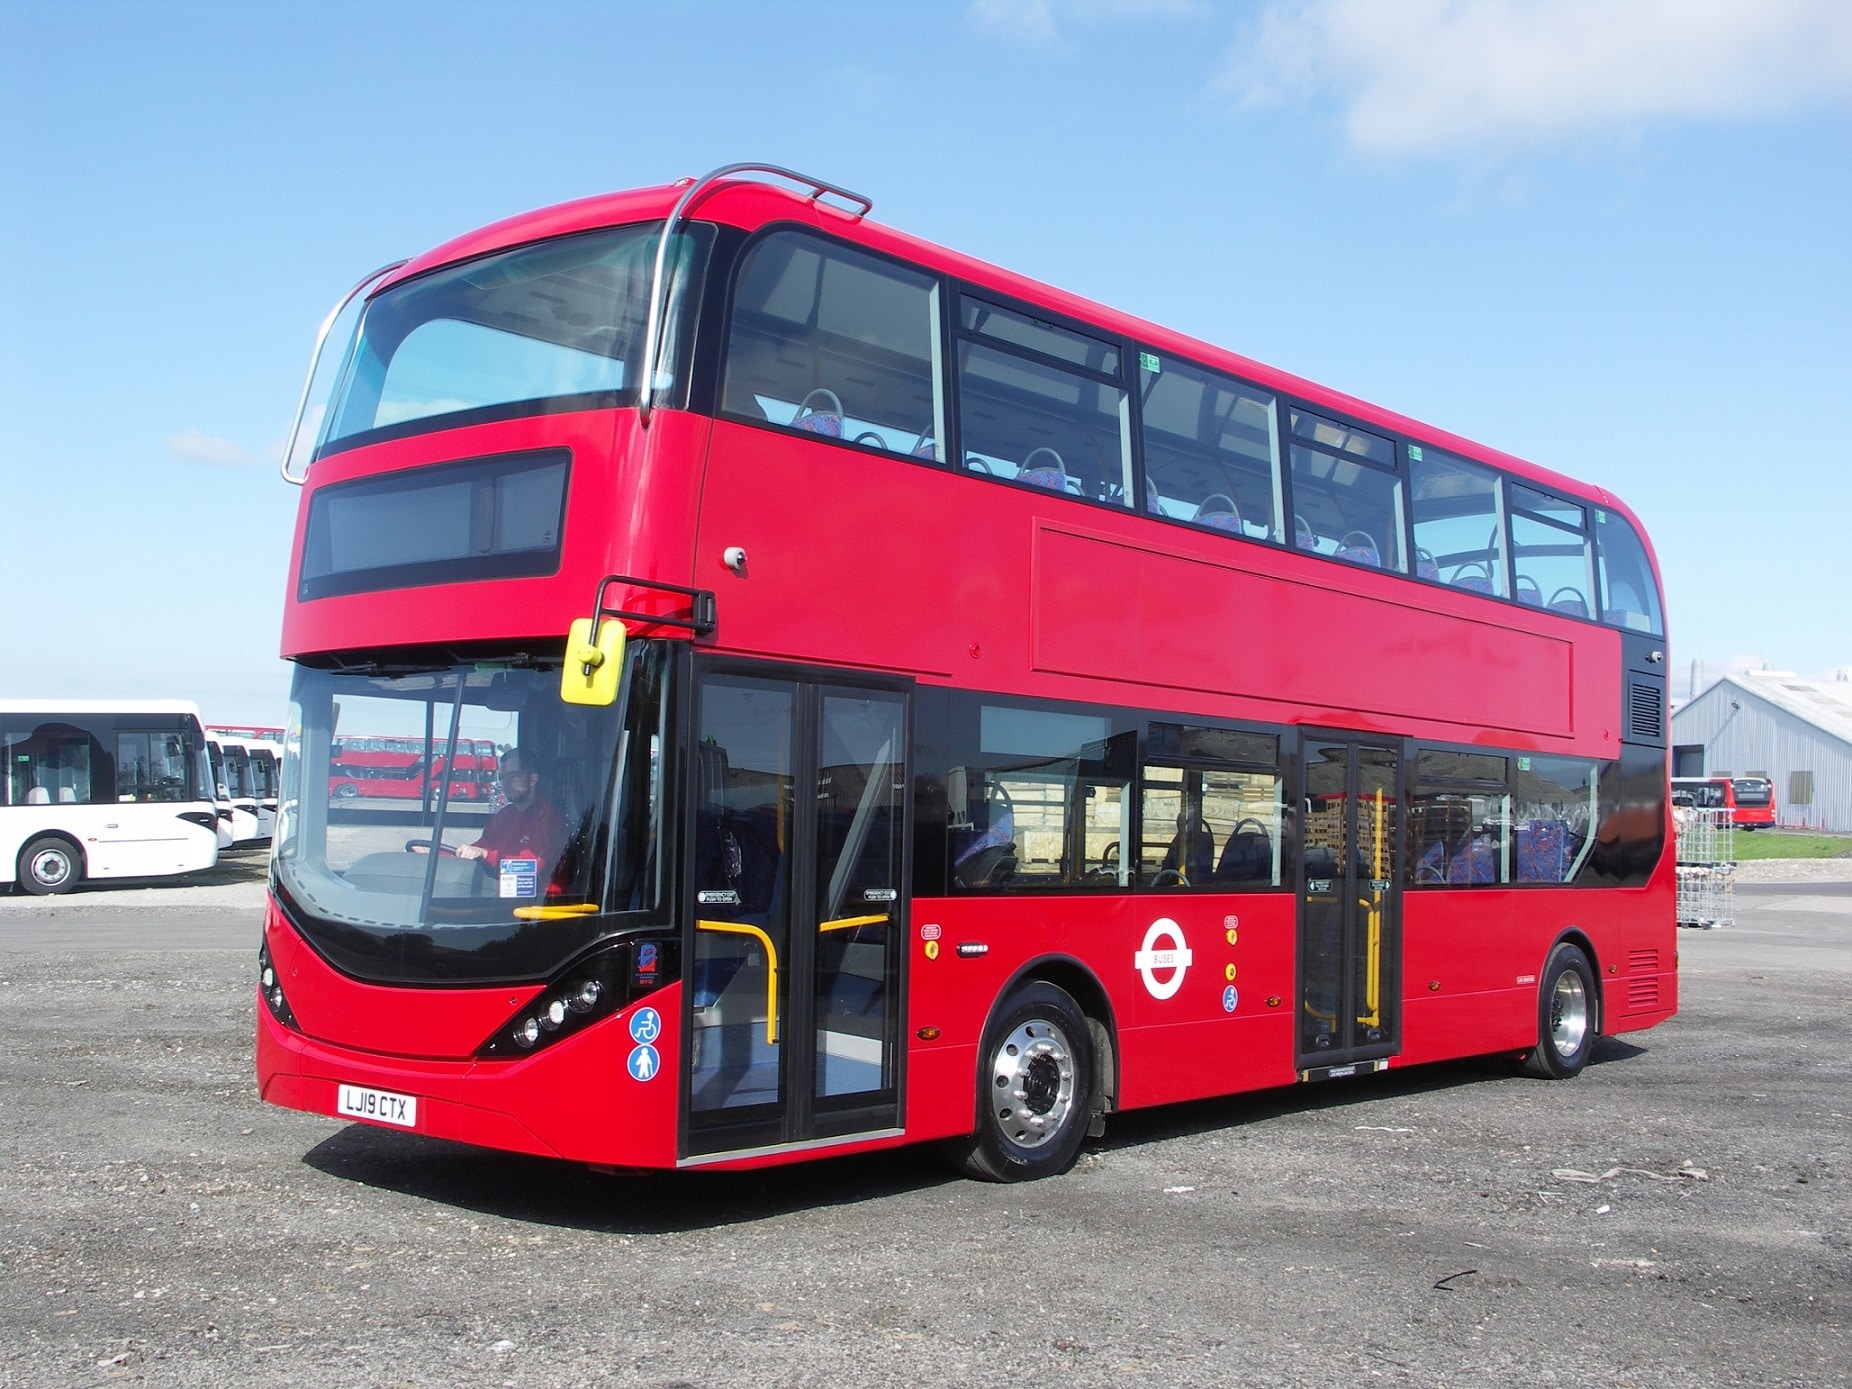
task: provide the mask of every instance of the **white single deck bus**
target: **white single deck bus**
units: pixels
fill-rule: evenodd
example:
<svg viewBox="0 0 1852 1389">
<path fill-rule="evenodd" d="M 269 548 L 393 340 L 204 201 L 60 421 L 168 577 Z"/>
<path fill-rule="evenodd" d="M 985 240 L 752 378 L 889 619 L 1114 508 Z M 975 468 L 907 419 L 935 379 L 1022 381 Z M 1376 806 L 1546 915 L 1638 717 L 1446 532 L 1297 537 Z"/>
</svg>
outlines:
<svg viewBox="0 0 1852 1389">
<path fill-rule="evenodd" d="M 85 879 L 170 875 L 212 867 L 219 855 L 213 781 L 197 707 L 189 701 L 40 701 L 0 699 L 0 753 L 6 768 L 0 780 L 0 887 L 14 883 L 36 895 L 66 892 Z"/>
<path fill-rule="evenodd" d="M 215 748 L 223 768 L 223 780 L 229 789 L 233 816 L 234 847 L 240 849 L 267 846 L 271 839 L 275 816 L 274 793 L 266 793 L 264 767 L 247 740 L 209 729 L 206 734 L 209 745 Z"/>
</svg>

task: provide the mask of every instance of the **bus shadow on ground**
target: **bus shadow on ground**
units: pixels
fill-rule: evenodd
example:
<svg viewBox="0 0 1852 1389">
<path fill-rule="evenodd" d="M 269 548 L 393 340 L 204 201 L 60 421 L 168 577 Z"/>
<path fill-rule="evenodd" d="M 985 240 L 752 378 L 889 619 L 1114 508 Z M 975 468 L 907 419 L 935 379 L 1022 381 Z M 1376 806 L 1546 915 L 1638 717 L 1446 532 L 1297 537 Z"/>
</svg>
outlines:
<svg viewBox="0 0 1852 1389">
<path fill-rule="evenodd" d="M 528 1223 L 616 1234 L 671 1233 L 733 1225 L 808 1210 L 854 1205 L 961 1181 L 930 1144 L 743 1172 L 598 1171 L 576 1163 L 491 1150 L 354 1124 L 304 1154 L 305 1164 L 331 1177 L 480 1213 Z"/>
<path fill-rule="evenodd" d="M 1276 1119 L 1335 1111 L 1503 1082 L 1530 1085 L 1550 1084 L 1522 1074 L 1519 1064 L 1507 1054 L 1412 1066 L 1318 1084 L 1298 1085 L 1155 1108 L 1109 1117 L 1106 1137 L 1089 1142 L 1086 1151 L 1100 1155 L 1219 1130 L 1233 1130 Z M 1647 1049 L 1613 1037 L 1599 1037 L 1588 1065 L 1592 1066 L 1629 1060 L 1646 1054 Z"/>
<path fill-rule="evenodd" d="M 740 1224 L 793 1213 L 880 1200 L 965 1181 L 929 1144 L 742 1172 L 599 1171 L 577 1163 L 492 1150 L 355 1123 L 313 1147 L 301 1161 L 331 1178 L 524 1223 L 615 1234 L 674 1233 Z M 1513 1060 L 1497 1056 L 1405 1068 L 1318 1085 L 1288 1087 L 1109 1116 L 1104 1137 L 1090 1140 L 1082 1151 L 1102 1159 L 1167 1141 L 1302 1115 L 1323 1113 L 1496 1083 L 1547 1084 L 1519 1076 Z M 1647 1049 L 1616 1038 L 1599 1038 L 1590 1065 L 1623 1062 L 1644 1055 Z"/>
</svg>

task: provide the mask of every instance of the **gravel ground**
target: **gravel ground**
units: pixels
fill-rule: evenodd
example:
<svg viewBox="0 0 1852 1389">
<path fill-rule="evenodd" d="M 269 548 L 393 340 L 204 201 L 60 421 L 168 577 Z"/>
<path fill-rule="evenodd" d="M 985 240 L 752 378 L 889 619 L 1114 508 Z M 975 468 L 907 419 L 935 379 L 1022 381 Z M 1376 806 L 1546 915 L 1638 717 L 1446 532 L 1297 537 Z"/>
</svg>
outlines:
<svg viewBox="0 0 1852 1389">
<path fill-rule="evenodd" d="M 1829 883 L 1741 891 L 1736 930 L 1681 933 L 1684 1011 L 1656 1031 L 1604 1041 L 1589 1072 L 1567 1085 L 1524 1080 L 1488 1060 L 1118 1117 L 1068 1178 L 1016 1188 L 952 1179 L 930 1152 L 907 1151 L 745 1175 L 609 1176 L 261 1106 L 251 1090 L 253 912 L 236 880 L 213 888 L 233 903 L 87 892 L 56 907 L 0 898 L 0 1385 L 702 1385 L 1080 1384 L 1811 1385 L 1852 1384 L 1852 1184 L 1848 1184 L 1847 998 L 1852 977 L 1852 892 Z"/>
</svg>

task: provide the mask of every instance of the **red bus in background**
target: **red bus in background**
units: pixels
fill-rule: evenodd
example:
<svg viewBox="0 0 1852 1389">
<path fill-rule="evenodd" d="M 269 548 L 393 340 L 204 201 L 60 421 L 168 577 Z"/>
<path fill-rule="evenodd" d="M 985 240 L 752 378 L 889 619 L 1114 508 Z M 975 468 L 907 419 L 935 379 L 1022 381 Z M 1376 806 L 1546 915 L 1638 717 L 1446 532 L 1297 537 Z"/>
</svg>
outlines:
<svg viewBox="0 0 1852 1389">
<path fill-rule="evenodd" d="M 282 651 L 295 664 L 284 798 L 260 963 L 257 1078 L 268 1102 L 490 1146 L 615 1166 L 740 1168 L 937 1139 L 973 1174 L 1004 1180 L 1060 1173 L 1114 1111 L 1496 1052 L 1549 1079 L 1576 1076 L 1601 1036 L 1653 1027 L 1677 1009 L 1662 609 L 1652 555 L 1633 516 L 1608 492 L 870 222 L 867 199 L 784 170 L 743 164 L 676 185 L 588 199 L 508 220 L 370 277 L 305 474 L 296 531 Z M 342 797 L 328 768 L 351 759 L 339 727 L 423 727 L 418 757 L 495 738 L 510 799 L 492 814 L 459 777 L 415 804 Z"/>
<path fill-rule="evenodd" d="M 443 743 L 429 744 L 415 737 L 358 737 L 336 740 L 331 744 L 328 793 L 344 800 L 358 797 L 421 800 L 439 790 L 446 765 L 455 768 L 449 796 L 462 801 L 492 800 L 495 796 L 497 758 L 493 742 L 461 738 L 454 756 L 445 756 Z"/>
<path fill-rule="evenodd" d="M 1720 777 L 1705 778 L 1672 778 L 1671 786 L 1675 803 L 1708 809 L 1730 809 L 1733 826 L 1748 831 L 1776 824 L 1776 803 L 1771 779 L 1761 777 Z"/>
</svg>

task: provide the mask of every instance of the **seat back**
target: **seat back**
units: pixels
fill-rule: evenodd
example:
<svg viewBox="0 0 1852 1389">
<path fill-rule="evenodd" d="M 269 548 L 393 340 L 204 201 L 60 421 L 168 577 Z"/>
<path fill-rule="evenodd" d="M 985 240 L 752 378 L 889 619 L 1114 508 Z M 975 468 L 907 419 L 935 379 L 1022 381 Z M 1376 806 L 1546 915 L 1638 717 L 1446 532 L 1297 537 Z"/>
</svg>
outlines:
<svg viewBox="0 0 1852 1389">
<path fill-rule="evenodd" d="M 829 389 L 820 387 L 809 392 L 801 402 L 791 427 L 829 437 L 841 438 L 844 433 L 844 412 L 839 398 Z"/>
<path fill-rule="evenodd" d="M 1231 833 L 1222 852 L 1215 876 L 1219 882 L 1271 882 L 1273 867 L 1272 838 L 1258 820 L 1243 819 Z"/>
</svg>

